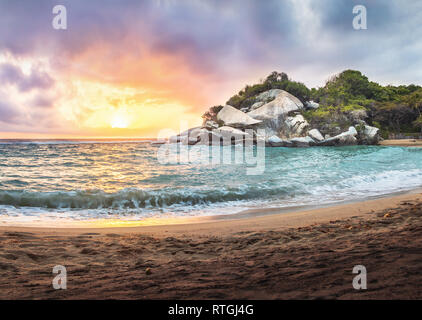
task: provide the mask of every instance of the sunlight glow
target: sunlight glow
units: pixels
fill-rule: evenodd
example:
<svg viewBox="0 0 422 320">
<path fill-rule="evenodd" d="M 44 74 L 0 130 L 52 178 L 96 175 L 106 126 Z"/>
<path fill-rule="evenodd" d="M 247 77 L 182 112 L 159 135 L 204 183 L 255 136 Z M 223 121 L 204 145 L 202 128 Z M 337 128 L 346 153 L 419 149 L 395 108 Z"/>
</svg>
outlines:
<svg viewBox="0 0 422 320">
<path fill-rule="evenodd" d="M 126 115 L 124 115 L 120 113 L 113 116 L 113 117 L 110 124 L 112 128 L 127 128 L 129 125 L 129 121 Z"/>
</svg>

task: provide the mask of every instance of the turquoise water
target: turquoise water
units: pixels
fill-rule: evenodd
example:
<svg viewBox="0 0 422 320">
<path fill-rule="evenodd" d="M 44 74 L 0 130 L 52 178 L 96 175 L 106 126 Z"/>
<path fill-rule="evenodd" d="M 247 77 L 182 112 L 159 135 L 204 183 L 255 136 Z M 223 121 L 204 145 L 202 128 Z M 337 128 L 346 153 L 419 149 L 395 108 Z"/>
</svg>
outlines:
<svg viewBox="0 0 422 320">
<path fill-rule="evenodd" d="M 0 221 L 17 221 L 80 220 L 104 218 L 138 220 L 161 217 L 198 216 L 236 213 L 248 208 L 285 207 L 301 205 L 318 205 L 359 199 L 413 189 L 422 186 L 422 148 L 383 147 L 373 146 L 295 148 L 265 148 L 265 169 L 262 174 L 248 175 L 246 171 L 247 164 L 226 164 L 192 163 L 183 159 L 178 163 L 165 163 L 157 160 L 157 153 L 160 147 L 143 142 L 61 142 L 0 142 Z M 186 147 L 191 153 L 191 158 L 207 147 L 201 146 Z M 215 147 L 231 151 L 233 147 Z"/>
</svg>

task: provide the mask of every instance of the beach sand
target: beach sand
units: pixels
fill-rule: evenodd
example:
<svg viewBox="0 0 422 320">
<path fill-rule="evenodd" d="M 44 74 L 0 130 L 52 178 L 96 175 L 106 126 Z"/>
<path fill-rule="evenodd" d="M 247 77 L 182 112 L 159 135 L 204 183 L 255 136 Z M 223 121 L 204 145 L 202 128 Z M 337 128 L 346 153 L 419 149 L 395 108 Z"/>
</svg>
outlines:
<svg viewBox="0 0 422 320">
<path fill-rule="evenodd" d="M 385 140 L 380 142 L 379 144 L 385 146 L 393 146 L 412 147 L 422 147 L 422 140 L 420 139 L 399 139 L 395 140 Z"/>
<path fill-rule="evenodd" d="M 250 217 L 246 219 L 209 221 L 201 223 L 139 227 L 67 229 L 8 227 L 0 227 L 0 299 L 264 299 L 422 299 L 422 194 L 419 190 L 412 193 L 374 200 L 310 210 Z M 64 265 L 67 269 L 67 290 L 54 290 L 52 286 L 54 265 Z M 367 290 L 355 290 L 352 285 L 354 265 L 364 265 L 367 270 Z"/>
</svg>

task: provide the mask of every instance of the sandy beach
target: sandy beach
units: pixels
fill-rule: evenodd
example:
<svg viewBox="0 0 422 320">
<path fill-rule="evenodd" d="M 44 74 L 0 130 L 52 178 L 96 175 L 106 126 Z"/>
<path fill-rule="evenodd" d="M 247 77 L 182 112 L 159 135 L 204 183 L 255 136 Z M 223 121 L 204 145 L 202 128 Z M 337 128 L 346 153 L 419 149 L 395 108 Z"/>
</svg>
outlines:
<svg viewBox="0 0 422 320">
<path fill-rule="evenodd" d="M 399 139 L 395 140 L 385 140 L 380 142 L 379 144 L 383 146 L 393 146 L 412 147 L 422 147 L 422 140 L 420 139 Z"/>
<path fill-rule="evenodd" d="M 0 299 L 422 299 L 422 282 L 420 271 L 422 264 L 422 192 L 418 191 L 391 197 L 318 209 L 266 215 L 242 219 L 210 221 L 198 223 L 139 227 L 62 229 L 44 228 L 0 227 Z M 352 286 L 354 265 L 365 265 L 368 273 L 368 290 L 356 291 Z M 54 276 L 52 270 L 55 265 L 64 265 L 67 269 L 67 290 L 54 290 L 51 283 Z"/>
</svg>

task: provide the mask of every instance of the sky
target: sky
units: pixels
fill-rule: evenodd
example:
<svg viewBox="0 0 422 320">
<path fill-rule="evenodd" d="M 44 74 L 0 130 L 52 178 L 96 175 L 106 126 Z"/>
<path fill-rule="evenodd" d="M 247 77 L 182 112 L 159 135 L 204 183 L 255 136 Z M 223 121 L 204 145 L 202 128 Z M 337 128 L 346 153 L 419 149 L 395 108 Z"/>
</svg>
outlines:
<svg viewBox="0 0 422 320">
<path fill-rule="evenodd" d="M 223 104 L 247 84 L 257 83 L 273 71 L 285 72 L 294 80 L 303 82 L 310 87 L 322 86 L 329 77 L 346 69 L 359 69 L 372 80 L 384 84 L 422 84 L 422 1 L 414 0 L 138 0 L 67 0 L 58 1 L 40 0 L 0 0 L 0 138 L 27 138 L 156 137 L 163 128 L 177 130 L 192 126 L 200 125 L 202 113 L 211 106 Z M 55 30 L 51 24 L 55 16 L 51 10 L 57 5 L 64 5 L 67 13 L 67 30 Z M 353 29 L 354 5 L 364 5 L 367 10 L 367 30 Z"/>
</svg>

